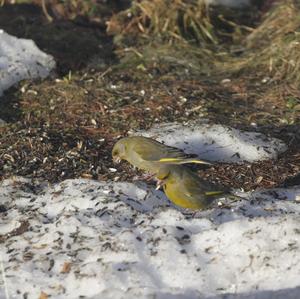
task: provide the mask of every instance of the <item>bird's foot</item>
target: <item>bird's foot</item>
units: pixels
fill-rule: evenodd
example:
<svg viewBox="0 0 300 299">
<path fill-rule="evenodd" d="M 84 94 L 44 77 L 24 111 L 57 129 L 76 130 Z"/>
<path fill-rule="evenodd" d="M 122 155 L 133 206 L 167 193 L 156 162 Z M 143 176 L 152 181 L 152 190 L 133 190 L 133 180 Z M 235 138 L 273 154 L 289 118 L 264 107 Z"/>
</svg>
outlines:
<svg viewBox="0 0 300 299">
<path fill-rule="evenodd" d="M 155 176 L 155 175 L 147 173 L 139 176 L 135 176 L 133 180 L 143 180 L 148 182 L 154 180 Z"/>
</svg>

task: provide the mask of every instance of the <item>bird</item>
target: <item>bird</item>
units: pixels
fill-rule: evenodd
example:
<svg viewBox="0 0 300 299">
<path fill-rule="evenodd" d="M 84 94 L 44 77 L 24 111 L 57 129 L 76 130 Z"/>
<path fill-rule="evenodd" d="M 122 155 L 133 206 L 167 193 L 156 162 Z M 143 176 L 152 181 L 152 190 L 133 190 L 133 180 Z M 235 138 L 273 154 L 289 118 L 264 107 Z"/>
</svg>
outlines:
<svg viewBox="0 0 300 299">
<path fill-rule="evenodd" d="M 175 165 L 168 164 L 161 166 L 156 176 L 158 189 L 162 186 L 166 195 L 175 205 L 192 210 L 202 210 L 208 208 L 213 202 L 217 198 L 223 197 L 225 195 L 230 195 L 230 190 L 210 183 L 202 179 L 194 172 L 185 166 L 183 165 Z"/>
<path fill-rule="evenodd" d="M 181 150 L 177 148 L 165 145 L 153 139 L 147 137 L 139 136 L 128 136 L 130 137 L 125 137 L 117 141 L 113 147 L 112 152 L 112 157 L 114 162 L 118 163 L 122 160 L 125 160 L 134 166 L 151 174 L 156 174 L 162 164 L 184 164 L 188 163 L 205 164 L 211 165 L 212 163 L 192 157 Z"/>
</svg>

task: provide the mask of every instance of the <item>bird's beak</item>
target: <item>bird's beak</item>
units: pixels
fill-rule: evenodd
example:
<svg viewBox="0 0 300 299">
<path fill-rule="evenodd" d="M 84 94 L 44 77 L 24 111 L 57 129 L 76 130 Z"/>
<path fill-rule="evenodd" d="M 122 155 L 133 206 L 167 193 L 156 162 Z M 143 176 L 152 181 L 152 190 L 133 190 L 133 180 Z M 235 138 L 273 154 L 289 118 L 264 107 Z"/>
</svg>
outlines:
<svg viewBox="0 0 300 299">
<path fill-rule="evenodd" d="M 119 164 L 121 162 L 121 158 L 119 157 L 114 157 L 113 160 L 114 163 Z"/>
<path fill-rule="evenodd" d="M 156 190 L 158 190 L 165 185 L 165 181 L 163 180 L 157 180 L 156 186 Z"/>
</svg>

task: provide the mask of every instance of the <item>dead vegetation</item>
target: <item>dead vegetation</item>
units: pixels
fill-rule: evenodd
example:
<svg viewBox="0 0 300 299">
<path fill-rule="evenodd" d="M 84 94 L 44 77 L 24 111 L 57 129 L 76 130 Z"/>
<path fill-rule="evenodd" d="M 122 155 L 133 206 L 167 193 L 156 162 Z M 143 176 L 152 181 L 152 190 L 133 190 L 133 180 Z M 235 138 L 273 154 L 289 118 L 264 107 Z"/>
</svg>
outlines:
<svg viewBox="0 0 300 299">
<path fill-rule="evenodd" d="M 133 2 L 130 8 L 115 15 L 107 22 L 107 31 L 114 36 L 114 40 L 119 48 L 117 52 L 121 57 L 129 55 L 128 61 L 134 61 L 148 63 L 159 59 L 173 63 L 180 57 L 187 69 L 199 66 L 208 65 L 216 73 L 243 74 L 249 76 L 264 78 L 268 81 L 277 81 L 282 80 L 298 87 L 300 80 L 300 8 L 296 0 L 287 0 L 275 2 L 268 12 L 261 17 L 259 25 L 257 23 L 260 15 L 253 16 L 253 11 L 249 11 L 247 15 L 241 15 L 240 19 L 231 17 L 235 14 L 239 15 L 238 11 L 230 11 L 225 9 L 209 7 L 202 1 L 163 1 L 159 0 L 151 1 L 146 0 Z M 252 17 L 252 28 L 249 24 Z M 134 54 L 138 59 L 133 59 Z"/>
<path fill-rule="evenodd" d="M 209 74 L 216 69 L 217 64 L 228 58 L 229 53 L 227 48 L 228 42 L 238 41 L 244 33 L 250 30 L 249 23 L 258 17 L 253 14 L 258 11 L 254 8 L 247 11 L 209 6 L 202 0 L 187 1 L 183 0 L 157 0 L 153 1 L 149 0 L 140 1 L 134 0 L 129 8 L 113 15 L 107 23 L 107 33 L 113 36 L 113 41 L 117 48 L 115 52 L 121 60 L 120 67 L 132 66 L 145 68 L 157 65 L 165 66 L 170 65 L 176 69 L 171 73 L 182 72 L 183 68 L 193 74 Z"/>
<path fill-rule="evenodd" d="M 109 20 L 107 29 L 108 33 L 116 36 L 115 40 L 118 42 L 121 40 L 127 44 L 130 38 L 135 37 L 134 41 L 145 42 L 151 42 L 155 39 L 162 42 L 173 43 L 174 41 L 204 43 L 218 43 L 210 19 L 208 7 L 203 0 L 189 1 L 179 1 L 169 0 L 165 1 L 159 0 L 146 0 L 144 1 L 133 1 L 130 8 L 115 15 Z"/>
<path fill-rule="evenodd" d="M 296 87 L 300 87 L 300 11 L 299 2 L 292 0 L 279 1 L 271 8 L 269 12 L 265 14 L 260 25 L 256 28 L 246 37 L 244 42 L 245 48 L 245 54 L 241 58 L 236 60 L 237 64 L 233 67 L 241 72 L 245 73 L 254 72 L 261 76 L 269 77 L 269 80 L 291 84 Z"/>
</svg>

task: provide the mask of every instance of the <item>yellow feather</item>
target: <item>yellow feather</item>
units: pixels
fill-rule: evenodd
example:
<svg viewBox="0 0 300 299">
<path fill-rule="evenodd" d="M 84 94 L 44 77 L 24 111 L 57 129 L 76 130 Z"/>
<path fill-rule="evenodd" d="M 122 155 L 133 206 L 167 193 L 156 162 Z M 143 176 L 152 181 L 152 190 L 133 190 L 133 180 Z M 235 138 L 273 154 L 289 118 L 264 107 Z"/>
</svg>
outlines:
<svg viewBox="0 0 300 299">
<path fill-rule="evenodd" d="M 185 166 L 179 165 L 170 164 L 166 164 L 161 166 L 157 175 L 156 174 L 157 179 L 163 183 L 164 190 L 167 197 L 175 204 L 181 207 L 195 210 L 199 210 L 203 209 L 208 208 L 213 201 L 219 196 L 226 193 L 227 191 L 221 189 L 220 186 L 214 185 L 201 179 L 198 175 Z"/>
<path fill-rule="evenodd" d="M 199 164 L 206 164 L 211 165 L 212 163 L 202 160 L 191 158 L 161 158 L 163 159 L 159 159 L 159 162 L 163 163 L 167 163 L 184 164 L 192 163 Z"/>
<path fill-rule="evenodd" d="M 163 158 L 158 161 L 160 162 L 177 162 L 183 160 L 179 158 Z"/>
</svg>

